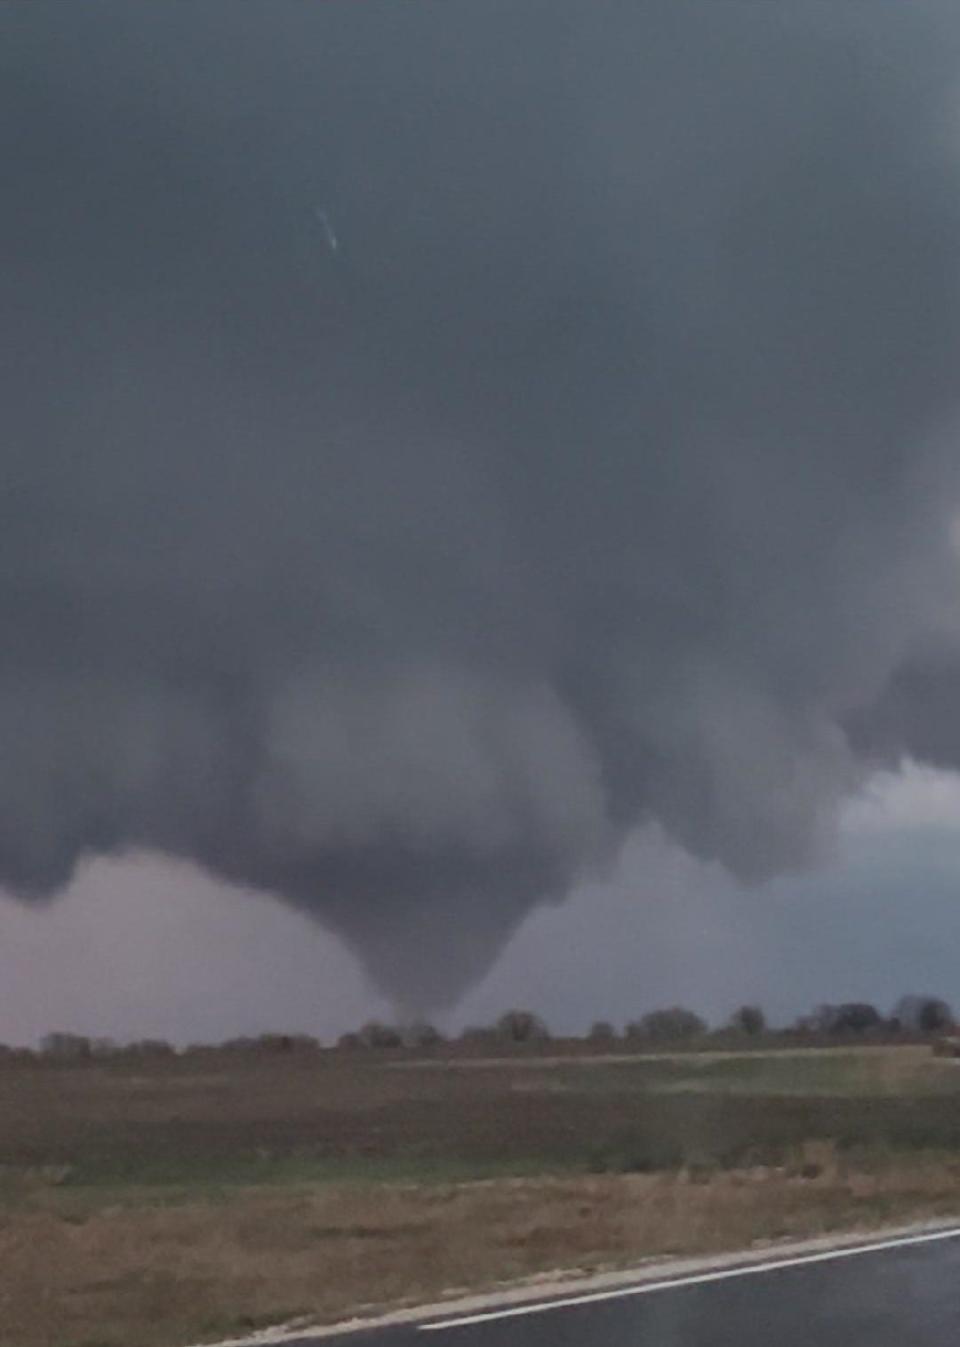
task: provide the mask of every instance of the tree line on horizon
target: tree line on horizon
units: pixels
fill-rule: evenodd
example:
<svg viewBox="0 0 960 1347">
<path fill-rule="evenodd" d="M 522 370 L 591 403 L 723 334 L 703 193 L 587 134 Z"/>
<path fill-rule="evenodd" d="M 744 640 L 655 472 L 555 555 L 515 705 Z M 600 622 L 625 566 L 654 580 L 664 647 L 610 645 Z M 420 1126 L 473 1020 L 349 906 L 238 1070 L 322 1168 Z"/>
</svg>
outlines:
<svg viewBox="0 0 960 1347">
<path fill-rule="evenodd" d="M 568 1041 L 580 1039 L 596 1044 L 645 1041 L 654 1043 L 685 1042 L 709 1036 L 755 1038 L 763 1036 L 839 1036 L 912 1034 L 925 1036 L 948 1033 L 957 1025 L 951 1005 L 940 997 L 908 995 L 899 999 L 890 1015 L 884 1016 L 873 1004 L 864 1002 L 824 1003 L 790 1025 L 772 1028 L 762 1007 L 751 1003 L 740 1006 L 724 1024 L 713 1029 L 703 1017 L 686 1007 L 676 1006 L 653 1010 L 625 1024 L 621 1030 L 608 1020 L 596 1020 L 584 1036 L 561 1036 Z M 510 1010 L 489 1026 L 466 1026 L 458 1035 L 448 1039 L 429 1023 L 399 1026 L 370 1021 L 357 1031 L 340 1036 L 337 1046 L 343 1049 L 429 1048 L 448 1041 L 469 1044 L 534 1044 L 549 1041 L 553 1036 L 543 1018 L 528 1010 Z"/>
<path fill-rule="evenodd" d="M 762 1007 L 753 1003 L 740 1006 L 723 1025 L 712 1028 L 704 1018 L 686 1007 L 675 1006 L 652 1010 L 618 1028 L 609 1020 L 596 1020 L 584 1035 L 560 1035 L 564 1042 L 586 1042 L 597 1048 L 619 1043 L 629 1046 L 640 1044 L 692 1043 L 699 1039 L 741 1039 L 877 1038 L 907 1035 L 926 1037 L 949 1034 L 957 1024 L 951 1005 L 937 996 L 903 995 L 886 1017 L 870 1002 L 823 1003 L 788 1026 L 772 1027 Z M 543 1017 L 527 1009 L 510 1009 L 490 1025 L 469 1025 L 450 1037 L 425 1020 L 397 1026 L 372 1019 L 357 1030 L 341 1035 L 333 1047 L 340 1051 L 411 1049 L 425 1051 L 458 1044 L 475 1049 L 542 1045 L 555 1039 Z M 161 1038 L 124 1042 L 59 1031 L 46 1035 L 37 1050 L 0 1045 L 0 1058 L 78 1060 L 114 1057 L 161 1058 L 200 1052 L 279 1052 L 319 1050 L 324 1046 L 318 1038 L 305 1034 L 267 1033 L 230 1039 L 217 1044 L 196 1044 L 179 1050 Z"/>
</svg>

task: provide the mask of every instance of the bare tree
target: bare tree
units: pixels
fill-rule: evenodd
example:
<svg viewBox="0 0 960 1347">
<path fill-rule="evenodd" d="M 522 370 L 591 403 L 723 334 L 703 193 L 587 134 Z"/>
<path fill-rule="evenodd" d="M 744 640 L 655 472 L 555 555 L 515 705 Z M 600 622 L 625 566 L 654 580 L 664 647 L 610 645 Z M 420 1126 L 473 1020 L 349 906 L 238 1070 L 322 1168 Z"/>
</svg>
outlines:
<svg viewBox="0 0 960 1347">
<path fill-rule="evenodd" d="M 736 1010 L 731 1018 L 730 1027 L 737 1032 L 749 1036 L 755 1036 L 763 1033 L 766 1029 L 766 1017 L 761 1007 L 754 1005 L 743 1005 Z"/>
<path fill-rule="evenodd" d="M 370 1021 L 360 1028 L 358 1036 L 360 1043 L 363 1047 L 371 1049 L 383 1049 L 396 1048 L 402 1045 L 401 1035 L 397 1029 L 391 1026 L 385 1025 L 378 1021 Z"/>
<path fill-rule="evenodd" d="M 445 1042 L 444 1037 L 434 1025 L 428 1022 L 418 1021 L 404 1027 L 401 1031 L 403 1045 L 408 1048 L 419 1049 L 427 1049 L 435 1047 Z"/>
<path fill-rule="evenodd" d="M 908 1032 L 931 1034 L 947 1032 L 954 1027 L 955 1021 L 952 1009 L 947 1002 L 938 997 L 917 995 L 906 995 L 901 998 L 894 1009 L 893 1016 L 900 1028 Z"/>
<path fill-rule="evenodd" d="M 497 1038 L 513 1043 L 522 1043 L 541 1042 L 547 1040 L 550 1036 L 545 1022 L 533 1012 L 524 1010 L 510 1010 L 501 1016 L 496 1025 Z"/>
</svg>

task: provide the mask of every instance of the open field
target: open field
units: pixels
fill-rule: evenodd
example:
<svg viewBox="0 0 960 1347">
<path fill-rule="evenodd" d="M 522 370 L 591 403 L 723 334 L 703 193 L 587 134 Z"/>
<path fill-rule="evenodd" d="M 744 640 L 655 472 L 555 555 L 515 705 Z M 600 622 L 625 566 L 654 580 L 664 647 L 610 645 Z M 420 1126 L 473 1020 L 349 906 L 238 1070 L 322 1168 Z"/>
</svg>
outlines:
<svg viewBox="0 0 960 1347">
<path fill-rule="evenodd" d="M 336 1318 L 364 1304 L 409 1301 L 549 1270 L 623 1264 L 651 1254 L 737 1247 L 758 1239 L 807 1234 L 850 1225 L 960 1213 L 960 1067 L 920 1046 L 853 1050 L 575 1059 L 520 1056 L 499 1061 L 399 1063 L 388 1054 L 205 1054 L 172 1060 L 4 1066 L 0 1071 L 0 1344 L 11 1347 L 168 1347 L 302 1315 Z"/>
<path fill-rule="evenodd" d="M 62 1168 L 71 1186 L 119 1181 L 260 1181 L 288 1174 L 297 1178 L 469 1177 L 549 1168 L 644 1169 L 671 1167 L 705 1155 L 719 1164 L 776 1162 L 791 1148 L 809 1139 L 827 1138 L 844 1148 L 855 1145 L 960 1147 L 960 1067 L 921 1047 L 737 1055 L 698 1054 L 544 1062 L 526 1055 L 497 1062 L 405 1062 L 402 1067 L 389 1054 L 281 1053 L 222 1054 L 155 1061 L 7 1067 L 0 1070 L 0 1157 L 7 1166 Z"/>
</svg>

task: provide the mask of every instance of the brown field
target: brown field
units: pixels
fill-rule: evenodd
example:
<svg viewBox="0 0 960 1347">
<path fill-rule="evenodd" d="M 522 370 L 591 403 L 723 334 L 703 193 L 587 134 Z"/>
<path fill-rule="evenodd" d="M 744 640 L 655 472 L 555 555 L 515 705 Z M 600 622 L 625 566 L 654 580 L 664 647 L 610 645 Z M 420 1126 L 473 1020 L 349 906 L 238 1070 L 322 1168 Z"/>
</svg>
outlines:
<svg viewBox="0 0 960 1347">
<path fill-rule="evenodd" d="M 523 1056 L 487 1063 L 399 1062 L 388 1054 L 280 1053 L 206 1054 L 160 1061 L 6 1065 L 0 1071 L 0 1343 L 7 1347 L 175 1347 L 302 1316 L 329 1321 L 369 1304 L 402 1304 L 551 1270 L 620 1265 L 654 1254 L 742 1247 L 758 1240 L 960 1211 L 960 1069 L 922 1047 L 835 1052 L 669 1055 L 596 1061 Z"/>
</svg>

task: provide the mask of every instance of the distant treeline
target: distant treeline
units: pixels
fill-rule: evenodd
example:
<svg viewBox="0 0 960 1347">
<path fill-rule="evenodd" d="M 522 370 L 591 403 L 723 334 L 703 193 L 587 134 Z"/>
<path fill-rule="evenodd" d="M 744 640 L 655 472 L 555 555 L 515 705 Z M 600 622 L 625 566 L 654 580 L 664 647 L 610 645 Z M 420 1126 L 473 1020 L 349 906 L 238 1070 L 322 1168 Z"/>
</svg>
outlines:
<svg viewBox="0 0 960 1347">
<path fill-rule="evenodd" d="M 444 1035 L 435 1025 L 422 1021 L 397 1026 L 372 1020 L 329 1045 L 310 1035 L 269 1033 L 177 1048 L 165 1040 L 152 1038 L 126 1042 L 65 1032 L 48 1033 L 37 1049 L 0 1046 L 0 1062 L 63 1060 L 78 1062 L 111 1059 L 159 1059 L 216 1053 L 266 1053 L 351 1052 L 401 1050 L 424 1052 L 443 1050 L 466 1054 L 517 1049 L 536 1049 L 548 1043 L 561 1052 L 635 1050 L 648 1047 L 780 1043 L 809 1043 L 840 1040 L 879 1041 L 946 1035 L 957 1026 L 953 1010 L 944 999 L 933 996 L 902 996 L 888 1016 L 866 1001 L 820 1005 L 788 1027 L 771 1027 L 761 1006 L 743 1004 L 724 1024 L 712 1027 L 694 1011 L 678 1006 L 653 1010 L 619 1028 L 609 1021 L 597 1020 L 585 1035 L 554 1037 L 544 1019 L 530 1010 L 510 1009 L 491 1025 L 468 1026 L 454 1036 Z"/>
</svg>

